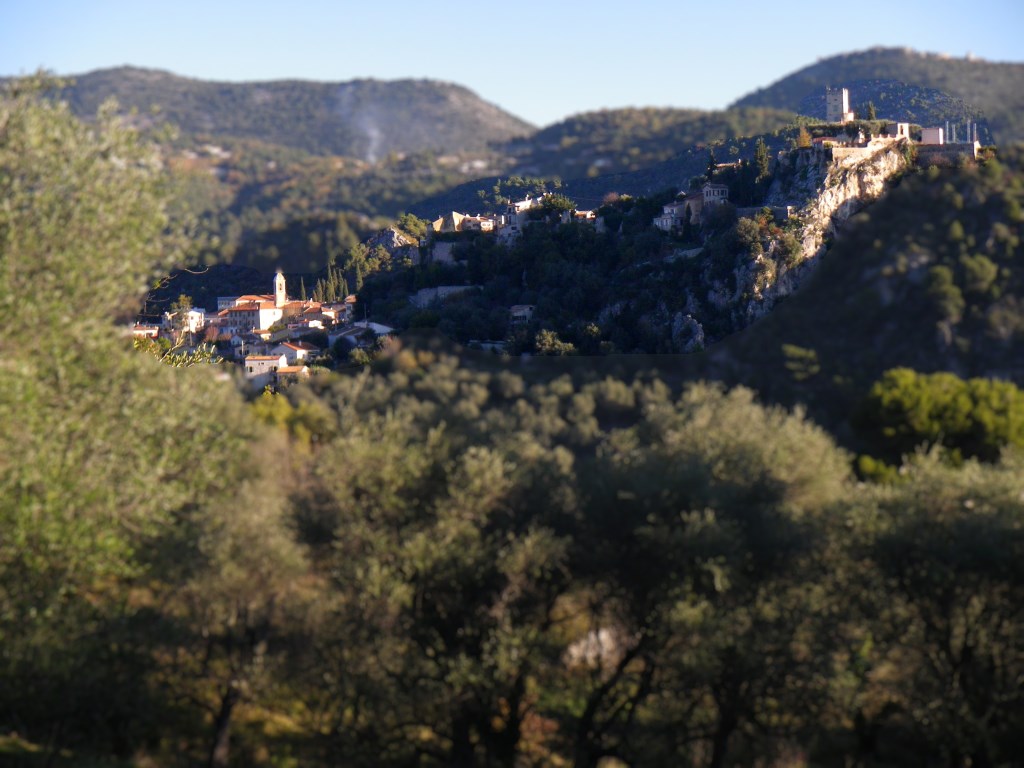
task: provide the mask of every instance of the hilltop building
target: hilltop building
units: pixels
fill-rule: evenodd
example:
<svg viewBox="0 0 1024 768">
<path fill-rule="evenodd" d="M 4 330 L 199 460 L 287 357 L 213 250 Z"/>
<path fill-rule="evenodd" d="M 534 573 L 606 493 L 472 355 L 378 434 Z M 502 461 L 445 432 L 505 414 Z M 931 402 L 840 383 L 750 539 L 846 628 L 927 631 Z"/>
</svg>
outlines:
<svg viewBox="0 0 1024 768">
<path fill-rule="evenodd" d="M 846 123 L 854 120 L 855 116 L 849 105 L 849 91 L 845 88 L 836 88 L 826 87 L 826 121 L 830 123 Z"/>
</svg>

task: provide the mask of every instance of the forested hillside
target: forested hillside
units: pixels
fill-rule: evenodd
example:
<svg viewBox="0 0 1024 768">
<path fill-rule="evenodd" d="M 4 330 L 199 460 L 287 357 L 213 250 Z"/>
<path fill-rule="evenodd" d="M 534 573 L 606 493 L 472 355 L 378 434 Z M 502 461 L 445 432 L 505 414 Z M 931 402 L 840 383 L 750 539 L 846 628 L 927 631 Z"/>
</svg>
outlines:
<svg viewBox="0 0 1024 768">
<path fill-rule="evenodd" d="M 869 50 L 830 57 L 793 73 L 773 84 L 740 98 L 732 106 L 763 107 L 797 111 L 805 97 L 828 86 L 844 86 L 849 82 L 867 80 L 891 80 L 926 88 L 934 88 L 954 96 L 983 111 L 988 120 L 994 141 L 1001 143 L 1024 140 L 1024 64 L 995 62 L 918 52 L 904 48 L 874 48 Z"/>
<path fill-rule="evenodd" d="M 336 257 L 394 219 L 425 195 L 435 194 L 471 177 L 460 161 L 441 160 L 432 153 L 393 155 L 373 164 L 349 158 L 318 156 L 253 140 L 227 140 L 216 146 L 174 152 L 170 160 L 180 191 L 180 212 L 195 216 L 205 239 L 199 259 L 205 263 L 232 263 L 269 271 L 314 272 L 323 269 L 332 255 Z"/>
<path fill-rule="evenodd" d="M 93 115 L 101 102 L 114 97 L 125 108 L 139 110 L 141 120 L 165 120 L 189 135 L 219 138 L 252 138 L 317 154 L 330 154 L 375 161 L 393 153 L 474 151 L 484 149 L 488 144 L 532 132 L 533 126 L 484 101 L 462 86 L 426 80 L 358 80 L 341 83 L 319 83 L 308 81 L 281 81 L 250 83 L 211 82 L 185 78 L 161 71 L 124 67 L 79 75 L 63 93 L 77 115 Z"/>
<path fill-rule="evenodd" d="M 790 124 L 796 116 L 791 113 L 772 109 L 748 108 L 716 112 L 694 110 L 649 108 L 605 110 L 577 115 L 547 127 L 529 136 L 507 143 L 505 150 L 513 156 L 512 174 L 565 180 L 635 171 L 660 163 L 696 145 L 771 132 Z"/>
<path fill-rule="evenodd" d="M 697 365 L 702 375 L 752 385 L 773 401 L 809 404 L 817 419 L 850 436 L 859 433 L 865 451 L 877 436 L 856 432 L 857 412 L 869 387 L 889 369 L 904 367 L 923 372 L 950 371 L 962 377 L 992 377 L 1024 384 L 1024 272 L 1020 263 L 1024 200 L 1024 160 L 1020 148 L 1005 148 L 997 160 L 955 169 L 932 168 L 907 177 L 879 203 L 852 219 L 809 283 L 762 321 L 710 351 Z"/>
</svg>

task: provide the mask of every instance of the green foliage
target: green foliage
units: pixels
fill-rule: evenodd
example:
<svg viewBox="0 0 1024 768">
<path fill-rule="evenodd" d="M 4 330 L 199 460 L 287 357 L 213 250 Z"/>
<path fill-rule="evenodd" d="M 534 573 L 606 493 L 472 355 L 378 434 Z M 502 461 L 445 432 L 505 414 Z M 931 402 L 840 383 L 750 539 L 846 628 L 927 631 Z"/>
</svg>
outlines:
<svg viewBox="0 0 1024 768">
<path fill-rule="evenodd" d="M 221 358 L 217 355 L 216 350 L 212 345 L 203 344 L 191 349 L 183 350 L 179 347 L 172 347 L 169 342 L 164 347 L 157 340 L 139 338 L 134 340 L 133 344 L 136 351 L 145 352 L 154 356 L 162 362 L 175 368 L 185 368 L 203 364 L 215 364 L 221 362 Z"/>
<path fill-rule="evenodd" d="M 430 223 L 409 213 L 403 213 L 398 218 L 396 222 L 396 226 L 400 231 L 416 241 L 418 241 L 427 234 Z"/>
<path fill-rule="evenodd" d="M 211 589 L 189 590 L 197 579 L 237 573 L 233 555 L 244 552 L 281 566 L 239 538 L 256 529 L 269 548 L 289 535 L 269 515 L 248 529 L 230 505 L 273 510 L 273 488 L 257 501 L 245 489 L 259 474 L 246 467 L 264 437 L 249 421 L 234 390 L 213 378 L 211 367 L 173 368 L 132 350 L 123 339 L 123 318 L 133 315 L 150 276 L 182 254 L 182 240 L 168 224 L 165 180 L 157 154 L 105 109 L 92 127 L 76 121 L 61 103 L 40 98 L 41 83 L 18 81 L 0 99 L 0 269 L 0 322 L 6 329 L 27 322 L 33 333 L 5 336 L 0 381 L 0 525 L 0 634 L 0 723 L 45 746 L 46 763 L 68 746 L 127 758 L 141 744 L 158 745 L 171 727 L 195 750 L 211 740 L 202 713 L 164 685 L 165 680 L 203 680 L 204 701 L 212 700 L 215 668 L 213 644 L 227 625 L 237 632 L 242 591 L 225 598 Z M 247 611 L 269 598 L 251 573 L 244 579 Z M 239 668 L 232 684 L 246 697 L 247 675 Z M 208 546 L 216 539 L 224 555 Z M 187 665 L 193 678 L 178 674 Z"/>
<path fill-rule="evenodd" d="M 575 201 L 564 195 L 555 193 L 546 195 L 543 202 L 543 208 L 553 212 L 570 212 L 576 210 L 577 207 Z"/>
<path fill-rule="evenodd" d="M 537 333 L 535 340 L 535 347 L 537 354 L 542 355 L 555 356 L 559 356 L 575 354 L 576 350 L 573 344 L 561 341 L 555 332 L 548 330 L 542 330 Z"/>
<path fill-rule="evenodd" d="M 986 294 L 997 280 L 999 269 L 997 265 L 982 253 L 971 256 L 965 255 L 960 257 L 960 264 L 964 273 L 964 285 L 966 292 L 974 294 Z"/>
<path fill-rule="evenodd" d="M 952 269 L 943 265 L 939 265 L 931 268 L 928 273 L 927 282 L 928 295 L 938 310 L 941 318 L 953 323 L 959 322 L 966 304 L 959 287 L 955 284 Z"/>
<path fill-rule="evenodd" d="M 782 350 L 786 360 L 786 367 L 790 372 L 795 381 L 804 381 L 820 373 L 821 367 L 817 353 L 811 349 L 805 349 L 789 344 L 784 344 Z"/>
<path fill-rule="evenodd" d="M 769 151 L 766 143 L 762 137 L 758 137 L 755 146 L 754 164 L 757 172 L 757 180 L 759 181 L 770 176 L 770 163 L 771 163 Z"/>
<path fill-rule="evenodd" d="M 920 374 L 908 369 L 895 369 L 888 372 L 872 387 L 864 409 L 864 427 L 877 435 L 876 440 L 888 456 L 898 458 L 920 447 L 942 446 L 954 452 L 955 456 L 976 457 L 989 461 L 995 461 L 1007 446 L 1024 447 L 1024 393 L 1010 382 L 978 378 L 965 381 L 950 373 Z"/>
<path fill-rule="evenodd" d="M 1022 693 L 1013 678 L 1024 670 L 1024 658 L 1012 639 L 1022 628 L 1018 601 L 1022 595 L 1020 461 L 1011 460 L 994 467 L 970 463 L 960 470 L 951 470 L 931 456 L 912 463 L 900 484 L 878 489 L 853 510 L 847 535 L 856 540 L 855 550 L 867 554 L 865 575 L 848 592 L 854 603 L 862 600 L 873 646 L 862 652 L 855 684 L 849 686 L 849 698 L 860 702 L 860 717 L 867 727 L 889 732 L 888 762 L 902 762 L 899 750 L 942 760 L 969 756 L 971 763 L 999 762 L 1022 745 L 1019 730 L 1011 711 L 1019 711 Z M 902 736 L 897 721 L 905 723 Z"/>
</svg>

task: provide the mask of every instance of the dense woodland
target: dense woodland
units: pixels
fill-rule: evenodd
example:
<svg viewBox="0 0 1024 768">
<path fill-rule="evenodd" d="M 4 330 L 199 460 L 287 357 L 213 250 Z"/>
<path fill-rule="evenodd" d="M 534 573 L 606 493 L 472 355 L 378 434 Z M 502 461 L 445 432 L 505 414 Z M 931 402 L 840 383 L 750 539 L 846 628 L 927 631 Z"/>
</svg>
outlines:
<svg viewBox="0 0 1024 768">
<path fill-rule="evenodd" d="M 896 465 L 867 483 L 855 479 L 854 458 L 802 410 L 769 405 L 748 387 L 691 383 L 650 370 L 613 375 L 539 361 L 513 367 L 489 357 L 454 356 L 427 343 L 396 343 L 378 362 L 247 401 L 220 366 L 173 367 L 131 347 L 122 330 L 152 280 L 196 250 L 159 153 L 108 113 L 87 126 L 21 82 L 0 101 L 0 589 L 0 756 L 25 765 L 580 765 L 883 765 L 1013 765 L 1024 750 L 1024 554 L 1019 390 L 894 371 L 870 393 Z M 938 314 L 927 322 L 960 338 L 1015 286 L 1019 248 L 1019 172 L 994 165 L 931 183 L 962 204 L 929 248 L 923 282 Z M 959 388 L 979 401 L 1003 397 L 1008 428 L 978 449 L 944 444 L 944 429 L 914 440 L 914 403 Z M 999 210 L 983 231 L 970 211 Z M 914 256 L 915 242 L 873 245 Z"/>
</svg>

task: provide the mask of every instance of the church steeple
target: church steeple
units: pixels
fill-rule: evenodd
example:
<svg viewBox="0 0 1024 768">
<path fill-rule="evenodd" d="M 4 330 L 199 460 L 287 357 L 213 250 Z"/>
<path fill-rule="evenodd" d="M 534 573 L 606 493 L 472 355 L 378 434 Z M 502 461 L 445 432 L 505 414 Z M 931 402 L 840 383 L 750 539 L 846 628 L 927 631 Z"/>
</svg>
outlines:
<svg viewBox="0 0 1024 768">
<path fill-rule="evenodd" d="M 287 302 L 285 278 L 281 271 L 278 271 L 276 275 L 274 285 L 275 307 L 280 308 Z"/>
</svg>

